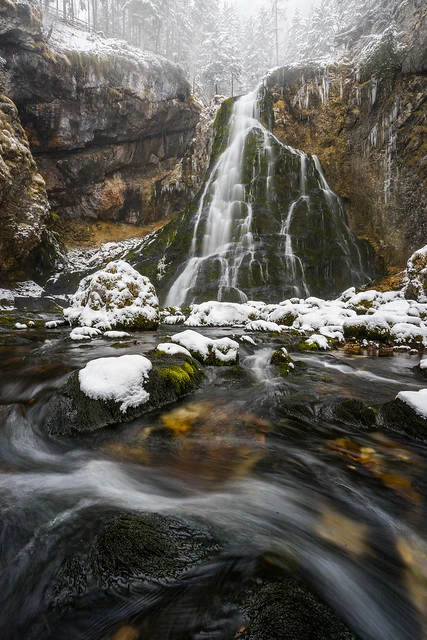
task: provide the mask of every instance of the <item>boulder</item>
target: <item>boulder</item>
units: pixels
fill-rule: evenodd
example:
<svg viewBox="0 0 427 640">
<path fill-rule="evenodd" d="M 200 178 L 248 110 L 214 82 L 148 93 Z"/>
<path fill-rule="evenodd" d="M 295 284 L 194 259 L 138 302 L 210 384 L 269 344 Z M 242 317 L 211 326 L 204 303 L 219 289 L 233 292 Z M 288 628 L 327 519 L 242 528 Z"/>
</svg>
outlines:
<svg viewBox="0 0 427 640">
<path fill-rule="evenodd" d="M 129 355 L 91 360 L 82 371 L 73 371 L 64 387 L 53 395 L 44 407 L 43 426 L 50 435 L 71 436 L 77 433 L 91 432 L 107 426 L 131 421 L 155 409 L 172 402 L 194 390 L 202 382 L 203 375 L 199 365 L 193 358 L 179 353 L 173 356 L 153 353 L 150 360 L 144 356 Z"/>
<path fill-rule="evenodd" d="M 82 280 L 77 291 L 71 298 L 71 307 L 64 309 L 64 315 L 71 325 L 79 325 L 83 327 L 92 327 L 96 329 L 133 331 L 156 330 L 159 322 L 159 307 L 155 289 L 147 277 L 142 276 L 125 261 L 118 260 L 109 263 L 106 267 L 87 277 Z"/>
<path fill-rule="evenodd" d="M 427 245 L 412 254 L 407 263 L 407 266 L 405 271 L 403 292 L 407 299 L 414 299 L 416 300 L 427 295 Z"/>
<path fill-rule="evenodd" d="M 171 341 L 187 349 L 191 355 L 202 363 L 208 365 L 235 365 L 238 361 L 239 353 L 238 355 L 239 346 L 237 342 L 228 338 L 222 338 L 214 340 L 206 337 L 195 331 L 187 330 L 173 336 Z"/>
</svg>

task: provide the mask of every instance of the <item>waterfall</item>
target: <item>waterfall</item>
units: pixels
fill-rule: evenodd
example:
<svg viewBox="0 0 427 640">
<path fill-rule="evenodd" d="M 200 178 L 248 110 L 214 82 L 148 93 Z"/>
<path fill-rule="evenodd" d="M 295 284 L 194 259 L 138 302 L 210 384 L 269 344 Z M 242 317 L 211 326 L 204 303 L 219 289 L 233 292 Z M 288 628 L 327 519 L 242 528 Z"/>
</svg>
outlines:
<svg viewBox="0 0 427 640">
<path fill-rule="evenodd" d="M 196 213 L 187 223 L 192 230 L 190 249 L 174 276 L 165 300 L 165 306 L 179 306 L 203 299 L 212 299 L 245 302 L 248 298 L 268 296 L 280 299 L 293 296 L 322 295 L 336 286 L 337 292 L 351 285 L 360 286 L 366 279 L 359 249 L 353 235 L 346 224 L 345 215 L 340 199 L 329 187 L 318 158 L 282 144 L 259 122 L 260 87 L 234 102 L 229 124 L 229 135 L 226 148 L 217 160 L 202 191 Z"/>
<path fill-rule="evenodd" d="M 241 181 L 243 151 L 248 133 L 255 128 L 264 132 L 266 154 L 271 153 L 268 134 L 259 121 L 257 101 L 259 88 L 235 101 L 230 123 L 230 134 L 227 148 L 220 157 L 207 182 L 200 200 L 194 228 L 190 257 L 183 271 L 173 284 L 166 299 L 166 306 L 182 304 L 196 279 L 201 265 L 208 258 L 216 257 L 221 270 L 218 294 L 218 300 L 222 299 L 222 292 L 226 289 L 234 289 L 243 303 L 248 297 L 237 287 L 237 274 L 244 257 L 248 255 L 253 259 L 252 212 L 251 203 L 247 201 L 245 185 Z M 197 235 L 208 194 L 212 196 L 207 215 L 205 232 L 200 255 L 196 257 Z"/>
</svg>

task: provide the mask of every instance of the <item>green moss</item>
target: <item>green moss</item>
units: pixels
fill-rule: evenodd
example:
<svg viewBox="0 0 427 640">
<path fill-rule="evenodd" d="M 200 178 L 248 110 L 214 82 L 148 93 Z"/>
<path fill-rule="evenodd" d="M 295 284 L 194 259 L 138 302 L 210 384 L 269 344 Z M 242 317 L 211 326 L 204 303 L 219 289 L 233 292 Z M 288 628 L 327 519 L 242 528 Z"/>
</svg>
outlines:
<svg viewBox="0 0 427 640">
<path fill-rule="evenodd" d="M 384 327 L 379 326 L 377 327 L 368 328 L 363 324 L 355 325 L 348 327 L 344 326 L 344 336 L 346 340 L 352 340 L 361 341 L 365 339 L 369 341 L 391 342 L 391 335 L 389 330 Z"/>
<path fill-rule="evenodd" d="M 215 164 L 219 156 L 226 148 L 229 136 L 229 124 L 235 100 L 232 98 L 227 98 L 222 104 L 216 115 L 213 127 L 215 132 L 211 157 L 211 167 Z"/>
<path fill-rule="evenodd" d="M 305 352 L 309 352 L 318 351 L 319 349 L 318 345 L 315 343 L 310 344 L 306 341 L 302 341 L 304 342 L 299 343 L 298 348 L 300 351 Z"/>
<path fill-rule="evenodd" d="M 173 386 L 177 395 L 180 396 L 193 390 L 195 377 L 198 369 L 188 361 L 179 366 L 177 365 L 163 368 L 158 371 L 159 377 L 171 383 Z M 156 352 L 158 355 L 160 352 Z"/>
<path fill-rule="evenodd" d="M 334 412 L 335 418 L 341 422 L 353 425 L 355 424 L 367 427 L 375 427 L 377 420 L 377 415 L 375 409 L 367 405 L 360 400 L 354 399 L 346 400 L 337 406 Z"/>
</svg>

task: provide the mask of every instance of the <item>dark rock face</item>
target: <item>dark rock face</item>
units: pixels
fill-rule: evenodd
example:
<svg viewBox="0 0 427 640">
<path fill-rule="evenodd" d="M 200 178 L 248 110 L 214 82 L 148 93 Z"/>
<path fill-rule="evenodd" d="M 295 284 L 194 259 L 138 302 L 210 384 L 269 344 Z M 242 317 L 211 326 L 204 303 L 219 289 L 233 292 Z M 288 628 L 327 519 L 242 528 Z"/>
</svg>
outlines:
<svg viewBox="0 0 427 640">
<path fill-rule="evenodd" d="M 397 8 L 395 17 L 398 31 L 405 33 L 405 38 L 408 48 L 404 58 L 402 68 L 404 73 L 425 73 L 427 70 L 427 8 L 422 0 L 410 0 L 403 5 L 401 2 Z"/>
<path fill-rule="evenodd" d="M 54 259 L 55 251 L 54 241 L 46 229 L 45 223 L 48 213 L 48 206 L 44 180 L 39 173 L 29 148 L 28 141 L 20 124 L 15 105 L 6 97 L 0 95 L 0 223 L 1 227 L 0 242 L 0 281 L 7 283 L 17 279 L 34 278 L 40 269 L 48 265 L 50 259 Z"/>
<path fill-rule="evenodd" d="M 427 174 L 425 138 L 427 78 L 421 74 L 421 64 L 413 66 L 419 73 L 402 73 L 406 61 L 389 49 L 394 44 L 386 40 L 373 57 L 361 68 L 359 77 L 348 67 L 284 69 L 272 74 L 269 83 L 275 117 L 274 132 L 281 141 L 317 155 L 322 162 L 328 182 L 343 198 L 351 229 L 357 237 L 369 240 L 378 258 L 377 268 L 403 269 L 410 254 L 425 244 L 427 228 L 426 212 Z"/>
<path fill-rule="evenodd" d="M 174 208 L 173 197 L 163 199 L 161 213 L 157 186 L 184 155 L 194 135 L 200 109 L 191 99 L 188 84 L 180 67 L 157 56 L 81 32 L 79 38 L 87 38 L 86 44 L 74 51 L 72 33 L 52 32 L 47 42 L 41 33 L 42 29 L 33 11 L 25 10 L 19 2 L 20 13 L 31 18 L 18 24 L 20 36 L 16 38 L 16 11 L 11 9 L 0 14 L 1 55 L 5 60 L 4 75 L 8 93 L 15 102 L 41 172 L 46 181 L 51 206 L 58 214 L 67 218 L 80 217 L 144 224 L 169 214 Z"/>
</svg>

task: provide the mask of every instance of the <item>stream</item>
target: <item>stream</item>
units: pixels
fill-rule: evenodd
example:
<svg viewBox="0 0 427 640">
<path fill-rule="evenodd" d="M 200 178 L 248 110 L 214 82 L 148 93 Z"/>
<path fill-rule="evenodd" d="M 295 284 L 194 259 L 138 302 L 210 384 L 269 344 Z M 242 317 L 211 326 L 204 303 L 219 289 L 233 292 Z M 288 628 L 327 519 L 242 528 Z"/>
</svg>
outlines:
<svg viewBox="0 0 427 640">
<path fill-rule="evenodd" d="M 0 377 L 0 499 L 1 511 L 0 636 L 3 640 L 159 638 L 170 639 L 234 638 L 246 622 L 230 603 L 230 589 L 254 575 L 260 557 L 278 572 L 297 576 L 310 586 L 360 638 L 372 640 L 422 640 L 426 633 L 427 572 L 426 481 L 427 449 L 425 443 L 392 433 L 338 423 L 327 408 L 337 399 L 359 399 L 370 405 L 392 400 L 399 390 L 418 390 L 425 385 L 412 371 L 420 357 L 403 353 L 381 358 L 374 354 L 348 355 L 343 352 L 293 354 L 297 373 L 283 379 L 269 362 L 275 345 L 266 336 L 254 335 L 256 347 L 240 344 L 240 358 L 246 379 L 236 382 L 221 368 L 207 367 L 207 379 L 200 390 L 178 402 L 135 421 L 68 440 L 49 438 L 42 429 L 43 407 L 53 392 L 64 384 L 69 373 L 94 358 L 119 354 L 116 347 L 100 339 L 83 345 L 70 342 L 67 329 L 56 329 L 29 343 L 2 346 Z M 91 589 L 76 606 L 53 612 L 49 606 L 55 576 L 70 550 L 95 537 L 104 515 L 123 511 L 161 514 L 184 519 L 199 519 L 221 533 L 221 552 L 171 581 L 160 580 L 114 591 Z M 146 354 L 176 328 L 162 327 L 156 332 L 141 334 L 120 353 Z M 213 338 L 231 334 L 230 330 L 210 329 L 202 332 Z"/>
</svg>

